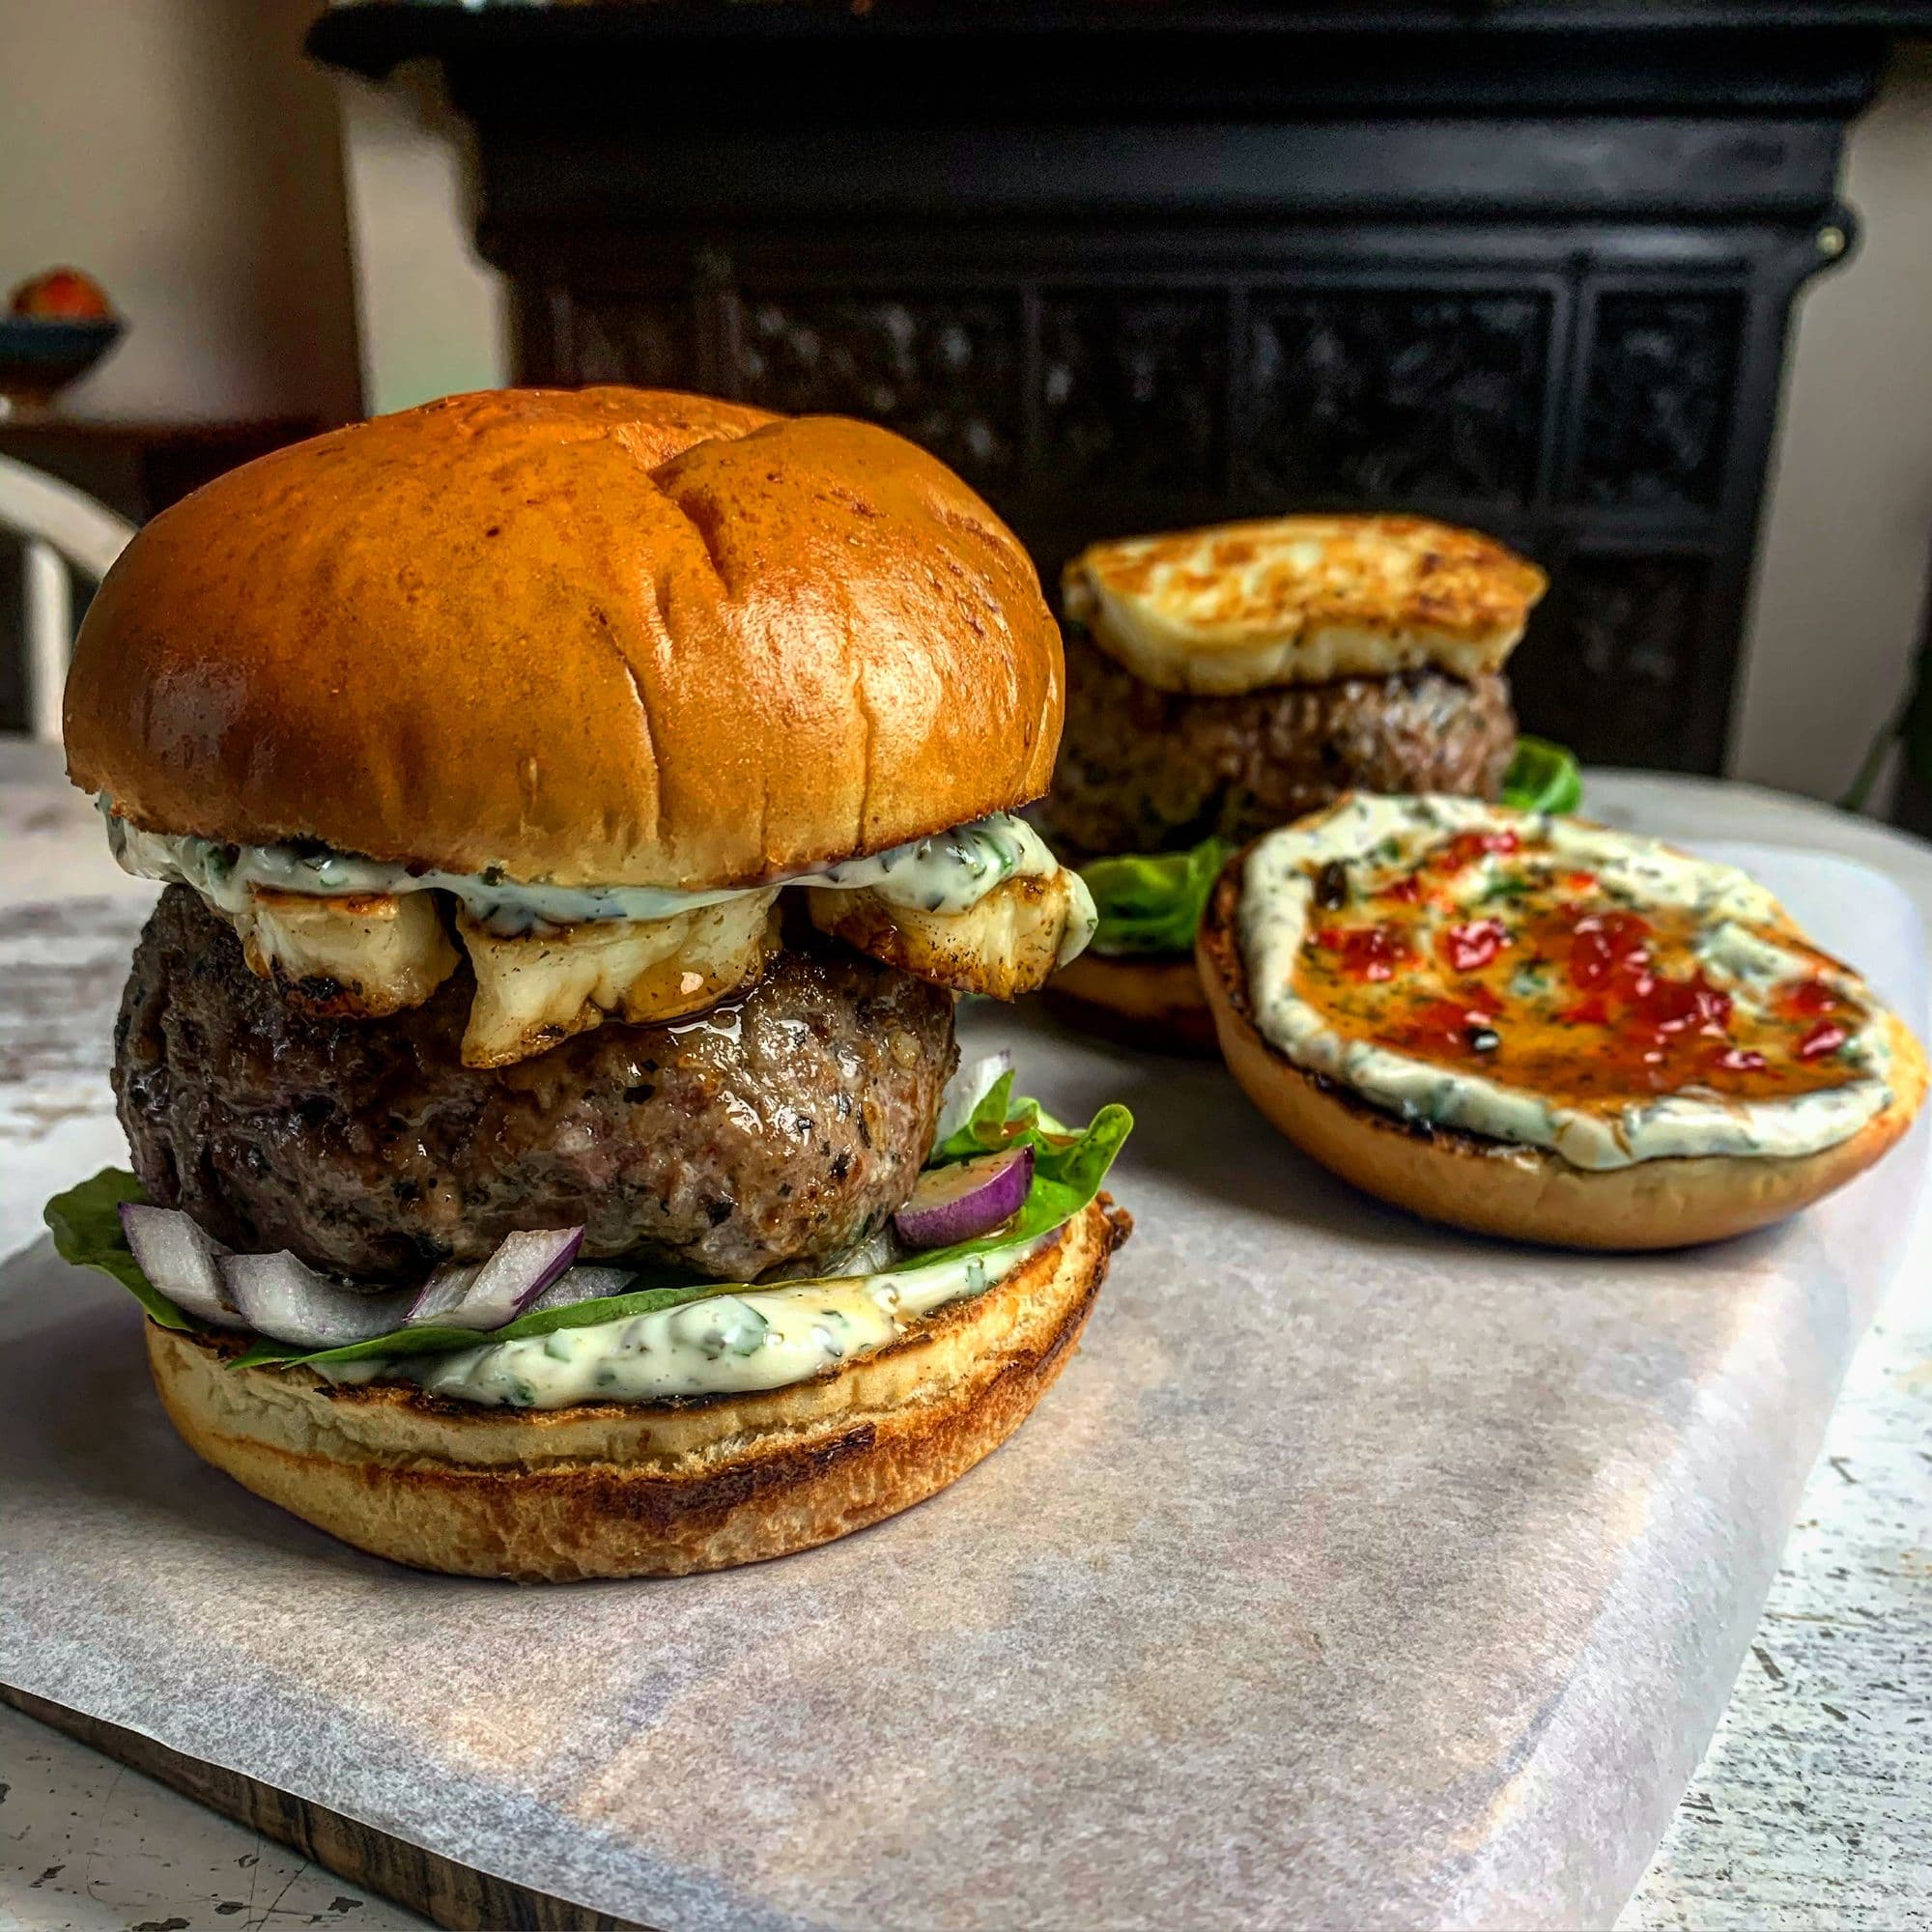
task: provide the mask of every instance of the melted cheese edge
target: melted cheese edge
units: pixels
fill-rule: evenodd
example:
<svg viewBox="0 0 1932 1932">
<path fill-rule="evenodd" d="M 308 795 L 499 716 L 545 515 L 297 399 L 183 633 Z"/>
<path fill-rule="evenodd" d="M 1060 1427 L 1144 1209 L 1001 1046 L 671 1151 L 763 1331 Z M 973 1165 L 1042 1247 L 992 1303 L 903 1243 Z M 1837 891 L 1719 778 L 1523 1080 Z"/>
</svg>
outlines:
<svg viewBox="0 0 1932 1932">
<path fill-rule="evenodd" d="M 1520 828 L 1526 821 L 1475 801 L 1442 797 L 1411 799 L 1358 794 L 1312 824 L 1279 830 L 1258 841 L 1244 867 L 1239 930 L 1255 1020 L 1264 1037 L 1297 1066 L 1329 1077 L 1393 1115 L 1553 1152 L 1579 1169 L 1608 1170 L 1651 1159 L 1705 1155 L 1784 1158 L 1814 1153 L 1848 1139 L 1889 1103 L 1889 1044 L 1884 1012 L 1855 974 L 1822 969 L 1754 929 L 1783 917 L 1774 896 L 1738 868 L 1690 857 L 1655 841 L 1561 817 L 1532 817 L 1525 823 L 1558 857 L 1646 904 L 1690 909 L 1703 924 L 1695 949 L 1706 976 L 1743 1001 L 1752 1001 L 1781 980 L 1816 976 L 1867 1008 L 1867 1018 L 1841 1052 L 1861 1072 L 1842 1086 L 1782 1099 L 1736 1101 L 1679 1094 L 1630 1103 L 1610 1117 L 1564 1107 L 1528 1091 L 1344 1037 L 1293 990 L 1293 973 L 1308 925 L 1315 869 L 1329 862 L 1370 859 L 1396 869 L 1457 832 Z"/>
</svg>

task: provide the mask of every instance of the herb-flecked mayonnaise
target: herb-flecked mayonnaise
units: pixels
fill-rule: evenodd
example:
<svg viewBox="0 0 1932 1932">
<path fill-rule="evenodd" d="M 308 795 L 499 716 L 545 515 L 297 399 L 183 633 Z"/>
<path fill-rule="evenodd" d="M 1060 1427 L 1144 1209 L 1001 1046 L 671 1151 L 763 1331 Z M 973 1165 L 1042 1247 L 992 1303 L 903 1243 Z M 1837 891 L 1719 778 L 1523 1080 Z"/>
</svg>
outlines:
<svg viewBox="0 0 1932 1932">
<path fill-rule="evenodd" d="M 1854 976 L 1784 948 L 1763 929 L 1783 917 L 1771 895 L 1734 867 L 1693 858 L 1657 842 L 1561 817 L 1502 815 L 1480 801 L 1439 797 L 1409 799 L 1360 794 L 1309 826 L 1285 828 L 1260 839 L 1245 864 L 1238 927 L 1255 1021 L 1260 1032 L 1294 1065 L 1343 1083 L 1366 1100 L 1398 1116 L 1554 1152 L 1580 1169 L 1603 1170 L 1656 1158 L 1712 1154 L 1787 1158 L 1811 1153 L 1845 1141 L 1889 1102 L 1887 1017 Z M 1608 1113 L 1556 1103 L 1545 1094 L 1346 1035 L 1296 989 L 1295 974 L 1323 868 L 1337 863 L 1398 878 L 1451 837 L 1516 826 L 1551 859 L 1631 907 L 1677 908 L 1695 918 L 1695 961 L 1707 980 L 1744 1007 L 1763 1001 L 1772 986 L 1809 977 L 1861 1004 L 1860 1020 L 1835 1056 L 1849 1075 L 1840 1084 L 1776 1098 L 1729 1099 L 1706 1089 L 1635 1098 Z M 1463 903 L 1473 912 L 1508 874 L 1509 861 L 1485 859 L 1469 867 Z"/>
<path fill-rule="evenodd" d="M 482 1405 L 546 1409 L 600 1402 L 650 1403 L 677 1398 L 760 1391 L 793 1385 L 898 1340 L 914 1321 L 993 1287 L 1055 1238 L 1059 1230 L 1010 1246 L 926 1267 L 724 1293 L 654 1313 L 438 1355 L 317 1366 L 339 1383 L 409 1378 L 437 1396 Z"/>
<path fill-rule="evenodd" d="M 1060 865 L 1034 828 L 1013 814 L 1000 813 L 872 855 L 753 887 L 688 891 L 644 887 L 570 888 L 506 879 L 495 873 L 458 874 L 355 857 L 313 846 L 219 844 L 200 838 L 144 832 L 116 817 L 103 798 L 113 854 L 124 869 L 137 876 L 187 884 L 231 917 L 244 909 L 250 887 L 322 897 L 439 890 L 457 897 L 475 920 L 497 937 L 514 937 L 536 928 L 603 921 L 660 921 L 786 884 L 873 892 L 891 903 L 947 916 L 966 913 L 1009 877 L 1053 875 Z"/>
</svg>

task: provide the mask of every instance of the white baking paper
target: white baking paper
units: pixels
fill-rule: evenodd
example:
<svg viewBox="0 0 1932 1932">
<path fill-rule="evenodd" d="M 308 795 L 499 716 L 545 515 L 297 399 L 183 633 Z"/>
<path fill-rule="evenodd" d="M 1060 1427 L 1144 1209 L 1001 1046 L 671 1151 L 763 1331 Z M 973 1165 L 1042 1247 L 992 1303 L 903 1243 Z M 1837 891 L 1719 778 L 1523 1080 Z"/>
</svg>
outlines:
<svg viewBox="0 0 1932 1932">
<path fill-rule="evenodd" d="M 775 1565 L 681 1581 L 521 1588 L 417 1576 L 350 1550 L 238 1490 L 177 1443 L 147 1387 L 132 1302 L 37 1245 L 0 1267 L 0 1680 L 132 1728 L 510 1879 L 664 1929 L 1605 1924 L 1641 1869 L 1726 1695 L 1847 1355 L 1911 1240 L 1926 1151 L 1920 1135 L 1851 1190 L 1781 1231 L 1686 1255 L 1602 1259 L 1516 1248 L 1438 1231 L 1352 1195 L 1278 1141 L 1216 1066 L 1102 1050 L 981 1005 L 963 1018 L 974 1042 L 1011 1038 L 1028 1087 L 1069 1115 L 1122 1097 L 1140 1121 L 1115 1186 L 1138 1220 L 1075 1360 L 1017 1437 L 950 1492 L 884 1526 Z M 1840 861 L 1760 851 L 1747 856 L 1824 943 L 1856 958 L 1909 1015 L 1925 1015 L 1925 955 L 1915 912 L 1888 882 Z M 54 1026 L 104 1068 L 110 1014 L 98 955 L 132 936 L 128 910 L 78 909 L 63 931 L 76 994 Z M 111 1119 L 60 1122 L 64 1174 L 0 1180 L 0 1212 L 25 1219 L 46 1188 L 116 1154 Z M 20 953 L 0 939 L 0 1046 L 20 1044 Z"/>
</svg>

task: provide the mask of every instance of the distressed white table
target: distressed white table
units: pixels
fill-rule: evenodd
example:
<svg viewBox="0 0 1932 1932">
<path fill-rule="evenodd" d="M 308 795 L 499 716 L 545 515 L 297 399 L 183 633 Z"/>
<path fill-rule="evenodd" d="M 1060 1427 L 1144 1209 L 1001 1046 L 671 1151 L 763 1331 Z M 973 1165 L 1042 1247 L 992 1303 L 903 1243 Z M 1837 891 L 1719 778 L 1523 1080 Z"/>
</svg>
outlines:
<svg viewBox="0 0 1932 1932">
<path fill-rule="evenodd" d="M 1932 1297 L 1903 1283 L 1857 1358 L 1743 1674 L 1715 1739 L 1650 1869 L 1618 1922 L 1628 1932 L 1671 1928 L 1882 1928 L 1932 1922 L 1932 1718 L 1923 1696 L 1932 1643 Z M 0 1706 L 0 1932 L 198 1931 L 308 1923 L 389 1932 L 425 1922 Z M 1891 874 L 1932 922 L 1932 848 L 1804 801 L 1714 781 L 1599 772 L 1590 778 L 1591 810 L 1614 822 L 1687 837 L 1766 840 L 1839 853 Z M 66 1134 L 102 1111 L 105 1042 L 73 1040 L 57 1025 L 58 974 L 45 982 L 43 1025 L 13 1009 L 13 1034 L 0 1018 L 0 1187 L 12 1211 L 0 1222 L 0 1255 L 38 1226 L 30 1207 L 73 1174 Z M 0 739 L 0 910 L 72 895 L 150 895 L 112 867 L 94 815 L 64 784 L 55 752 Z M 74 947 L 74 970 L 119 971 L 81 942 Z M 47 964 L 58 965 L 68 937 L 49 931 Z"/>
</svg>

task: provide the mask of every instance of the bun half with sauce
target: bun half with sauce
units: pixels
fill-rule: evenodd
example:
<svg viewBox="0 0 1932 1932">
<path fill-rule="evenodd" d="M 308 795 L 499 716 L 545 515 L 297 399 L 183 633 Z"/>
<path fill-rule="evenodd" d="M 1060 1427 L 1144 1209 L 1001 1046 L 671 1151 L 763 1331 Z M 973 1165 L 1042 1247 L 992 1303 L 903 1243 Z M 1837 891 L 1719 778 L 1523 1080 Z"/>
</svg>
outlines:
<svg viewBox="0 0 1932 1932">
<path fill-rule="evenodd" d="M 1197 959 L 1225 1059 L 1251 1101 L 1299 1150 L 1362 1190 L 1427 1218 L 1487 1235 L 1583 1249 L 1662 1249 L 1720 1239 L 1780 1220 L 1857 1178 L 1906 1134 L 1925 1098 L 1926 1064 L 1919 1043 L 1849 969 L 1817 951 L 1773 900 L 1743 874 L 1626 835 L 1449 800 L 1350 799 L 1234 856 L 1214 887 L 1197 940 Z M 1427 859 L 1457 840 L 1518 839 L 1517 848 L 1475 856 L 1475 880 Z M 1392 865 L 1372 856 L 1390 825 L 1422 817 L 1421 845 Z M 1286 937 L 1261 902 L 1299 895 L 1306 915 Z M 1422 879 L 1426 924 L 1414 923 L 1415 902 L 1387 891 Z M 1626 889 L 1648 876 L 1667 898 L 1651 908 Z M 1695 932 L 1703 950 L 1700 965 L 1678 943 Z M 1620 852 L 1631 869 L 1605 883 Z M 1427 895 L 1453 895 L 1429 918 Z M 1496 895 L 1499 880 L 1532 889 Z"/>
<path fill-rule="evenodd" d="M 108 1271 L 144 1303 L 156 1384 L 186 1440 L 251 1488 L 364 1548 L 428 1567 L 522 1577 L 677 1573 L 800 1548 L 918 1501 L 1003 1439 L 1064 1365 L 1126 1224 L 1099 1186 L 1129 1123 L 1119 1107 L 1068 1127 L 1018 1094 L 1003 1058 L 958 1066 L 955 995 L 1014 998 L 1080 952 L 1094 924 L 1086 890 L 1017 813 L 1045 788 L 1063 719 L 1062 641 L 1022 548 L 986 506 L 936 460 L 882 429 L 833 417 L 786 418 L 702 397 L 606 387 L 462 395 L 293 445 L 221 477 L 142 529 L 89 607 L 66 694 L 69 774 L 97 799 L 120 863 L 165 887 L 134 956 L 116 1034 L 113 1083 L 134 1172 L 101 1174 L 48 1208 L 61 1253 Z"/>
</svg>

